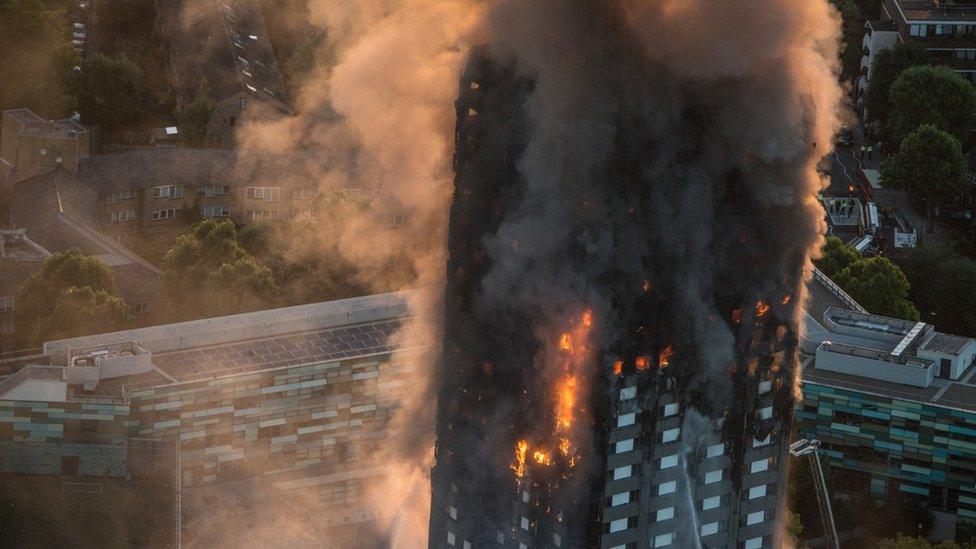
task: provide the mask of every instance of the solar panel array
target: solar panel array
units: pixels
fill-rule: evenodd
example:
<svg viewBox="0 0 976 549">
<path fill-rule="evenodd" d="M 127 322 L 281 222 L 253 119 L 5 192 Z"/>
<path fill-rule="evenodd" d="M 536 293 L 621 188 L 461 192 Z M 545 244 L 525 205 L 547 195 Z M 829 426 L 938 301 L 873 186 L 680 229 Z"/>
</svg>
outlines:
<svg viewBox="0 0 976 549">
<path fill-rule="evenodd" d="M 180 381 L 209 378 L 228 374 L 252 372 L 281 367 L 348 358 L 393 351 L 389 337 L 398 331 L 403 323 L 399 320 L 390 320 L 254 340 L 250 340 L 209 347 L 205 347 L 154 355 L 153 362 L 159 368 Z"/>
</svg>

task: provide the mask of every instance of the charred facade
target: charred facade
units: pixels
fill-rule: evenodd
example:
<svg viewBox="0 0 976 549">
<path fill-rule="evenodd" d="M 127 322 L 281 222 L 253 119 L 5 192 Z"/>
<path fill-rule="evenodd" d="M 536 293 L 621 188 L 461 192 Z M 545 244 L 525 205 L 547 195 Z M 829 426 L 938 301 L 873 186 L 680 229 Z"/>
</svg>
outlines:
<svg viewBox="0 0 976 549">
<path fill-rule="evenodd" d="M 750 180 L 770 176 L 760 160 L 748 156 L 701 172 L 689 167 L 699 161 L 714 162 L 709 135 L 662 135 L 660 129 L 621 108 L 614 126 L 613 149 L 594 177 L 600 189 L 580 188 L 568 221 L 576 243 L 560 256 L 567 271 L 585 282 L 582 289 L 545 297 L 544 305 L 516 296 L 506 299 L 485 291 L 491 273 L 504 259 L 499 243 L 500 227 L 519 210 L 528 193 L 521 158 L 531 133 L 533 81 L 476 49 L 461 79 L 457 110 L 454 201 L 451 209 L 444 354 L 441 366 L 429 546 L 434 547 L 772 547 L 781 544 L 776 530 L 783 506 L 796 355 L 794 319 L 807 246 L 785 227 L 806 214 L 801 203 L 786 201 L 778 205 L 756 198 L 762 187 Z M 573 380 L 571 443 L 560 437 L 559 416 L 566 389 L 550 365 L 582 350 L 586 354 Z M 681 125 L 707 126 L 720 98 L 694 93 L 679 115 Z M 681 226 L 662 225 L 692 183 L 701 188 L 701 219 L 684 219 Z M 698 225 L 709 227 L 705 259 L 682 257 L 682 233 Z M 661 177 L 662 148 L 674 172 Z M 514 250 L 534 244 L 514 239 L 503 244 Z M 592 258 L 597 253 L 610 258 L 601 265 Z M 604 231 L 613 239 L 592 237 Z"/>
</svg>

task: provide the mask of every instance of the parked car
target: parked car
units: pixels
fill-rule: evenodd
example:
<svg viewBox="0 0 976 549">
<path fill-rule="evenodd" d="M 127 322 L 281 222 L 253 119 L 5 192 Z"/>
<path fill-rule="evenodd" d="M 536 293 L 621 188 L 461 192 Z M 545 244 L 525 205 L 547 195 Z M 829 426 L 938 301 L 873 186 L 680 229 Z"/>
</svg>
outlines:
<svg viewBox="0 0 976 549">
<path fill-rule="evenodd" d="M 853 145 L 855 141 L 854 133 L 853 130 L 848 127 L 844 127 L 839 130 L 836 137 L 836 144 L 842 146 L 848 147 Z"/>
<path fill-rule="evenodd" d="M 86 39 L 86 34 L 85 25 L 82 23 L 77 23 L 77 22 L 73 24 L 72 35 L 75 40 L 82 40 L 82 41 Z"/>
</svg>

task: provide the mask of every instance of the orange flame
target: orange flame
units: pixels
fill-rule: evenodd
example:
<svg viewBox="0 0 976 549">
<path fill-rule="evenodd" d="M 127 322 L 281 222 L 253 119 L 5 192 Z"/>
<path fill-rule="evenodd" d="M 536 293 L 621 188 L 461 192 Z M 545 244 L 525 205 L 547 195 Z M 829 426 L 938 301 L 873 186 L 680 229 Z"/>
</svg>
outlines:
<svg viewBox="0 0 976 549">
<path fill-rule="evenodd" d="M 635 363 L 636 369 L 640 371 L 647 370 L 649 362 L 648 357 L 644 355 L 636 356 Z"/>
<path fill-rule="evenodd" d="M 642 284 L 642 290 L 646 293 L 651 291 L 651 282 L 648 280 L 644 280 Z"/>
<path fill-rule="evenodd" d="M 552 464 L 552 459 L 550 455 L 546 452 L 538 450 L 533 453 L 533 460 L 539 464 L 548 466 Z"/>
<path fill-rule="evenodd" d="M 564 455 L 568 455 L 570 451 L 571 445 L 569 438 L 561 438 L 559 442 L 559 449 Z"/>
<path fill-rule="evenodd" d="M 622 360 L 616 360 L 613 364 L 613 371 L 614 375 L 620 375 L 622 374 L 623 362 Z"/>
<path fill-rule="evenodd" d="M 575 376 L 571 376 L 561 379 L 557 390 L 557 399 L 556 414 L 557 428 L 567 429 L 572 425 L 574 408 L 576 403 L 576 398 L 577 380 Z"/>
<path fill-rule="evenodd" d="M 761 318 L 765 316 L 771 307 L 762 300 L 759 300 L 755 306 L 756 314 L 757 318 Z"/>
<path fill-rule="evenodd" d="M 668 367 L 670 363 L 670 359 L 673 353 L 673 348 L 670 344 L 661 349 L 659 356 L 659 367 L 663 369 Z"/>
<path fill-rule="evenodd" d="M 566 352 L 572 353 L 573 351 L 572 341 L 569 333 L 563 333 L 560 338 L 559 349 Z"/>
<path fill-rule="evenodd" d="M 791 300 L 791 294 L 787 294 L 781 299 L 780 304 L 783 305 L 787 305 Z"/>
<path fill-rule="evenodd" d="M 519 478 L 523 478 L 525 473 L 525 463 L 528 450 L 528 443 L 524 440 L 519 440 L 517 443 L 515 453 L 515 462 L 510 466 Z"/>
</svg>

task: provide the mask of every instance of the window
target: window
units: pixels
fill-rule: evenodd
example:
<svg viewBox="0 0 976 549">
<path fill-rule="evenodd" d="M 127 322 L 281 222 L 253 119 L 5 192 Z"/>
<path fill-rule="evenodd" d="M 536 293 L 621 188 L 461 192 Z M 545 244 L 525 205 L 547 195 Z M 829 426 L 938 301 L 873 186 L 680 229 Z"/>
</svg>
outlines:
<svg viewBox="0 0 976 549">
<path fill-rule="evenodd" d="M 634 447 L 634 439 L 627 439 L 615 443 L 614 448 L 614 453 L 620 453 L 632 451 Z"/>
<path fill-rule="evenodd" d="M 765 439 L 755 438 L 753 442 L 753 447 L 759 447 L 767 445 L 771 442 L 771 433 L 766 435 Z"/>
<path fill-rule="evenodd" d="M 662 432 L 662 442 L 672 442 L 677 440 L 680 432 L 680 428 L 670 429 Z"/>
<path fill-rule="evenodd" d="M 664 406 L 663 415 L 665 417 L 669 417 L 677 414 L 679 410 L 679 403 L 671 403 Z"/>
<path fill-rule="evenodd" d="M 135 219 L 136 214 L 136 210 L 126 210 L 124 211 L 111 212 L 110 217 L 110 223 L 114 223 L 127 221 Z"/>
<path fill-rule="evenodd" d="M 523 490 L 522 495 L 522 501 L 527 504 L 530 500 L 530 494 L 526 491 Z"/>
<path fill-rule="evenodd" d="M 247 220 L 276 219 L 280 218 L 278 210 L 247 210 L 245 216 Z"/>
<path fill-rule="evenodd" d="M 259 200 L 278 201 L 280 196 L 280 188 L 276 187 L 247 187 L 247 194 L 248 198 Z"/>
<path fill-rule="evenodd" d="M 769 466 L 769 459 L 763 459 L 761 460 L 753 461 L 751 465 L 750 473 L 755 473 L 762 472 L 768 470 Z"/>
<path fill-rule="evenodd" d="M 757 511 L 747 515 L 747 525 L 752 525 L 757 524 L 763 522 L 764 518 L 764 511 Z"/>
<path fill-rule="evenodd" d="M 761 485 L 759 486 L 753 487 L 749 489 L 748 496 L 750 500 L 766 496 L 766 489 L 767 491 L 766 485 Z"/>
<path fill-rule="evenodd" d="M 315 194 L 314 189 L 306 187 L 303 187 L 295 192 L 295 197 L 299 199 L 310 199 L 314 198 Z"/>
<path fill-rule="evenodd" d="M 677 466 L 678 460 L 678 453 L 673 455 L 667 456 L 662 457 L 660 463 L 660 469 L 665 469 Z"/>
<path fill-rule="evenodd" d="M 720 456 L 724 454 L 725 447 L 724 444 L 718 444 L 707 447 L 707 457 L 710 458 Z"/>
<path fill-rule="evenodd" d="M 230 186 L 212 185 L 204 185 L 199 188 L 199 193 L 207 196 L 226 195 L 230 195 Z"/>
<path fill-rule="evenodd" d="M 15 296 L 5 296 L 0 298 L 0 312 L 8 312 L 13 310 L 14 306 Z"/>
<path fill-rule="evenodd" d="M 620 390 L 620 400 L 627 400 L 632 399 L 636 397 L 636 385 L 631 387 L 627 387 Z"/>
<path fill-rule="evenodd" d="M 613 478 L 615 480 L 625 479 L 630 477 L 632 473 L 632 468 L 631 464 L 626 466 L 620 467 L 614 469 Z"/>
<path fill-rule="evenodd" d="M 0 326 L 0 332 L 3 335 L 12 335 L 14 332 L 14 326 L 13 322 L 3 322 Z"/>
<path fill-rule="evenodd" d="M 229 216 L 229 206 L 223 205 L 205 205 L 201 207 L 201 215 L 204 217 L 225 217 Z"/>
<path fill-rule="evenodd" d="M 713 471 L 706 472 L 705 477 L 704 484 L 710 484 L 715 483 L 721 481 L 723 476 L 723 470 L 717 470 Z"/>
<path fill-rule="evenodd" d="M 153 198 L 181 198 L 183 195 L 183 187 L 178 185 L 167 185 L 165 186 L 158 186 L 153 188 L 152 194 Z"/>
<path fill-rule="evenodd" d="M 703 499 L 702 503 L 702 507 L 703 511 L 714 509 L 720 506 L 721 496 L 714 496 L 707 498 Z"/>
<path fill-rule="evenodd" d="M 654 548 L 664 547 L 671 544 L 673 541 L 673 533 L 666 533 L 655 537 L 654 544 Z"/>
<path fill-rule="evenodd" d="M 455 534 L 449 531 L 447 533 L 447 543 L 452 546 L 454 546 L 456 542 L 456 538 Z"/>
<path fill-rule="evenodd" d="M 663 483 L 659 485 L 658 490 L 658 495 L 665 495 L 673 493 L 676 491 L 676 481 L 669 481 Z"/>
<path fill-rule="evenodd" d="M 529 522 L 527 518 L 527 517 L 522 516 L 524 517 L 521 517 L 520 525 L 522 529 L 527 531 L 529 528 Z"/>
<path fill-rule="evenodd" d="M 610 523 L 610 533 L 614 533 L 626 530 L 627 528 L 628 518 L 619 519 L 615 520 Z"/>
<path fill-rule="evenodd" d="M 711 523 L 703 524 L 701 527 L 700 534 L 702 537 L 718 533 L 719 529 L 719 522 L 712 522 Z"/>
<path fill-rule="evenodd" d="M 920 26 L 921 25 L 913 24 L 911 25 L 910 26 L 910 36 L 919 36 L 921 35 Z"/>
<path fill-rule="evenodd" d="M 756 537 L 758 538 L 753 538 L 746 541 L 744 545 L 744 549 L 762 549 L 762 537 Z"/>
<path fill-rule="evenodd" d="M 174 209 L 168 209 L 153 211 L 151 214 L 151 218 L 154 220 L 167 220 L 175 218 L 180 208 Z"/>
<path fill-rule="evenodd" d="M 149 302 L 141 302 L 133 305 L 133 313 L 137 315 L 145 314 L 149 312 L 151 307 Z"/>
<path fill-rule="evenodd" d="M 765 394 L 771 391 L 771 381 L 767 380 L 759 382 L 758 390 L 759 394 Z"/>
<path fill-rule="evenodd" d="M 562 537 L 557 534 L 553 533 L 552 536 L 554 544 L 558 547 L 562 546 L 561 545 L 561 538 Z"/>
<path fill-rule="evenodd" d="M 656 513 L 656 521 L 660 522 L 662 521 L 669 520 L 673 518 L 675 513 L 675 509 L 673 506 L 658 510 Z"/>
<path fill-rule="evenodd" d="M 625 504 L 630 502 L 630 492 L 622 492 L 624 493 L 613 494 L 611 502 L 611 506 L 617 506 Z"/>
<path fill-rule="evenodd" d="M 773 413 L 772 406 L 766 406 L 768 407 L 761 408 L 758 412 L 759 419 L 766 420 L 772 418 Z"/>
<path fill-rule="evenodd" d="M 634 425 L 635 421 L 636 415 L 635 413 L 627 413 L 619 416 L 617 422 L 617 427 L 624 427 Z"/>
<path fill-rule="evenodd" d="M 135 189 L 124 189 L 126 190 L 115 191 L 107 194 L 104 202 L 108 205 L 115 204 L 125 200 L 131 199 L 136 197 L 137 193 Z"/>
</svg>

